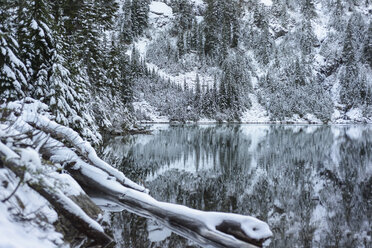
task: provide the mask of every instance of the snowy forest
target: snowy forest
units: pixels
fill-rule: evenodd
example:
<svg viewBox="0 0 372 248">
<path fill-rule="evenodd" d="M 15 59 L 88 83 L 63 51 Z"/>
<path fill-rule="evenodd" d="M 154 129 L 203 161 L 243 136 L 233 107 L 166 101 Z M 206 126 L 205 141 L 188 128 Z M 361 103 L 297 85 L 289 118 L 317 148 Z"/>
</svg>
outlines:
<svg viewBox="0 0 372 248">
<path fill-rule="evenodd" d="M 148 204 L 154 207 L 147 212 L 149 216 L 171 213 L 174 218 L 184 212 L 196 220 L 200 213 L 193 209 L 178 207 L 154 200 L 141 182 L 133 182 L 120 171 L 102 160 L 99 153 L 105 136 L 141 132 L 140 123 L 227 123 L 314 123 L 319 124 L 372 123 L 372 2 L 368 0 L 86 0 L 0 0 L 0 246 L 13 247 L 86 247 L 113 243 L 112 236 L 107 230 L 110 222 L 85 190 L 95 188 L 117 199 L 116 204 L 142 209 Z M 249 216 L 208 213 L 199 223 L 201 240 L 221 244 L 225 242 L 246 242 L 259 246 L 273 234 L 266 223 Z M 239 227 L 232 236 L 230 227 Z M 215 233 L 227 231 L 223 237 Z M 212 234 L 206 238 L 205 229 Z"/>
<path fill-rule="evenodd" d="M 164 3 L 145 0 L 121 1 L 3 1 L 1 8 L 1 79 L 0 98 L 2 103 L 27 97 L 39 100 L 48 105 L 57 122 L 71 127 L 94 142 L 99 142 L 98 130 L 132 127 L 134 120 L 145 121 L 196 121 L 200 120 L 262 122 L 272 121 L 333 123 L 348 122 L 371 122 L 372 85 L 371 56 L 371 3 L 366 0 L 344 1 L 339 0 L 265 1 L 211 1 L 169 0 Z"/>
</svg>

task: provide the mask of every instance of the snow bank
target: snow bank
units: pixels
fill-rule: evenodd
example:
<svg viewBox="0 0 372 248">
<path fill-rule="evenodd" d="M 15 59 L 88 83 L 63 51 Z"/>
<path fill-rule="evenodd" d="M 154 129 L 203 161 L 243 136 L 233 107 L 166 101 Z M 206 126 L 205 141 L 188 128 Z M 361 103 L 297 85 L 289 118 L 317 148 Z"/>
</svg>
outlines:
<svg viewBox="0 0 372 248">
<path fill-rule="evenodd" d="M 273 3 L 272 0 L 260 0 L 260 2 L 266 6 L 272 6 Z"/>
<path fill-rule="evenodd" d="M 149 8 L 150 6 L 150 12 L 157 15 L 162 15 L 166 16 L 171 17 L 173 16 L 173 12 L 171 7 L 166 4 L 162 2 L 157 1 L 153 1 L 152 3 L 151 1 Z"/>
<path fill-rule="evenodd" d="M 145 123 L 148 121 L 148 122 L 163 123 L 167 123 L 169 122 L 169 118 L 165 116 L 161 116 L 159 112 L 152 106 L 146 101 L 144 99 L 143 101 L 135 102 L 133 102 L 133 107 L 135 111 L 135 112 L 139 113 L 144 116 L 146 117 L 144 118 L 140 118 L 142 119 L 141 121 Z"/>
<path fill-rule="evenodd" d="M 22 184 L 13 196 L 8 201 L 4 203 L 0 201 L 0 248 L 13 248 L 36 247 L 40 248 L 67 247 L 63 240 L 62 234 L 55 231 L 53 224 L 57 219 L 57 213 L 51 208 L 46 200 L 38 194 L 32 190 L 27 185 Z M 0 186 L 0 200 L 2 200 L 9 196 L 14 190 L 18 181 L 15 176 L 6 169 L 0 169 L 0 181 L 3 182 Z M 21 217 L 25 217 L 28 221 L 17 221 L 16 216 Z M 43 216 L 46 218 L 37 218 L 36 215 Z M 20 202 L 24 206 L 20 207 Z M 5 182 L 7 182 L 6 188 L 5 186 Z"/>
<path fill-rule="evenodd" d="M 265 123 L 270 122 L 270 119 L 268 114 L 265 108 L 261 105 L 259 103 L 256 95 L 252 94 L 249 94 L 252 104 L 251 108 L 242 113 L 241 121 L 245 123 Z"/>
<path fill-rule="evenodd" d="M 150 26 L 152 26 L 158 30 L 163 30 L 167 28 L 171 22 L 173 15 L 172 8 L 166 4 L 162 2 L 157 1 L 153 1 L 150 5 L 149 20 Z M 154 35 L 151 36 L 154 38 Z"/>
</svg>

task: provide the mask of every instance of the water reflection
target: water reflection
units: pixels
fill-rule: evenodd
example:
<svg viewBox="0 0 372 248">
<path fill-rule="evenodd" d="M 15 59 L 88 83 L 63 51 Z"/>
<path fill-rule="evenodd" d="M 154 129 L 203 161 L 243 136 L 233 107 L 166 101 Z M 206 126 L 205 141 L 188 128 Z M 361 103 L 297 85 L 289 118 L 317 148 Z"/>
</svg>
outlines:
<svg viewBox="0 0 372 248">
<path fill-rule="evenodd" d="M 164 125 L 157 127 L 153 135 L 138 135 L 130 137 L 110 139 L 101 152 L 105 159 L 114 164 L 133 179 L 144 183 L 154 197 L 159 200 L 177 203 L 204 210 L 230 212 L 251 215 L 268 222 L 274 233 L 274 237 L 269 247 L 367 247 L 371 243 L 372 183 L 372 126 L 305 126 L 265 125 L 234 125 L 180 126 L 172 127 Z M 178 236 L 154 222 L 123 212 L 112 215 L 114 233 L 120 247 L 193 247 L 192 242 Z"/>
</svg>

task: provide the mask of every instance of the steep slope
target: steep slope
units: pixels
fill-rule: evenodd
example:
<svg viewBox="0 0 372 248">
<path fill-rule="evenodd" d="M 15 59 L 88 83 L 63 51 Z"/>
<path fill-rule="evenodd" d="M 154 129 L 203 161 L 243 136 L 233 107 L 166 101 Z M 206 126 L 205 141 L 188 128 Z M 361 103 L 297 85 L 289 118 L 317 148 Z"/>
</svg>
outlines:
<svg viewBox="0 0 372 248">
<path fill-rule="evenodd" d="M 172 101 L 155 91 L 150 93 L 158 97 L 161 104 L 149 101 L 148 94 L 141 90 L 135 92 L 135 109 L 144 116 L 152 115 L 148 120 L 159 120 L 154 113 L 164 115 L 171 119 L 184 121 L 205 119 L 226 120 L 239 120 L 245 122 L 330 122 L 334 123 L 357 122 L 371 122 L 372 72 L 367 51 L 371 45 L 369 31 L 370 21 L 367 14 L 372 11 L 372 5 L 367 1 L 358 1 L 354 3 L 343 1 L 270 1 L 225 2 L 221 1 L 152 1 L 149 6 L 149 25 L 142 36 L 133 43 L 148 70 L 162 79 L 164 89 L 174 84 L 178 89 L 178 96 L 184 100 Z M 163 105 L 172 110 L 173 116 L 166 112 Z"/>
</svg>

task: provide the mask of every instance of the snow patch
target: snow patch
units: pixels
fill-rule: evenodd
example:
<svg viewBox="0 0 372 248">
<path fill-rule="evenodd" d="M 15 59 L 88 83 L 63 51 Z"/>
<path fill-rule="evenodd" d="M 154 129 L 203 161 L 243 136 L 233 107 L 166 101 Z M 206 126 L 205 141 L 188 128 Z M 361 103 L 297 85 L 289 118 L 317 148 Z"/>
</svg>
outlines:
<svg viewBox="0 0 372 248">
<path fill-rule="evenodd" d="M 150 25 L 154 26 L 157 30 L 161 30 L 165 28 L 171 23 L 171 18 L 172 20 L 173 16 L 172 8 L 163 2 L 154 1 L 150 3 L 149 21 Z M 154 38 L 153 34 L 152 37 Z"/>
<path fill-rule="evenodd" d="M 146 101 L 142 100 L 144 101 L 137 102 L 133 102 L 133 107 L 135 112 L 138 114 L 142 115 L 144 120 L 144 121 L 141 122 L 149 122 L 164 123 L 168 123 L 169 121 L 168 117 L 164 116 L 161 116 L 159 112 L 151 105 Z"/>
<path fill-rule="evenodd" d="M 260 0 L 260 2 L 266 6 L 272 6 L 273 3 L 272 0 Z"/>
<path fill-rule="evenodd" d="M 157 15 L 162 15 L 166 16 L 171 17 L 173 16 L 173 12 L 171 7 L 164 3 L 163 2 L 153 1 L 150 5 L 150 12 Z"/>
<path fill-rule="evenodd" d="M 58 219 L 57 213 L 51 208 L 46 200 L 38 194 L 32 190 L 25 184 L 21 184 L 14 196 L 4 203 L 0 201 L 0 248 L 13 248 L 36 247 L 40 248 L 67 247 L 67 245 L 63 243 L 63 237 L 61 233 L 56 232 L 52 224 Z M 4 199 L 10 195 L 15 189 L 18 179 L 6 169 L 0 169 L 0 182 L 9 182 L 5 188 L 4 183 L 0 185 L 0 200 Z M 21 222 L 16 220 L 13 216 L 23 216 L 31 221 Z M 36 215 L 46 217 L 40 223 L 38 220 Z M 19 204 L 23 204 L 23 208 L 22 208 Z"/>
<path fill-rule="evenodd" d="M 346 113 L 346 116 L 350 118 L 350 119 L 356 121 L 354 120 L 359 120 L 363 119 L 363 114 L 361 109 L 357 108 L 354 108 L 350 110 Z"/>
<path fill-rule="evenodd" d="M 263 106 L 259 104 L 258 100 L 256 95 L 252 94 L 249 94 L 252 104 L 251 108 L 247 110 L 242 114 L 241 121 L 245 123 L 266 123 L 270 121 L 270 119 L 266 110 Z"/>
</svg>

